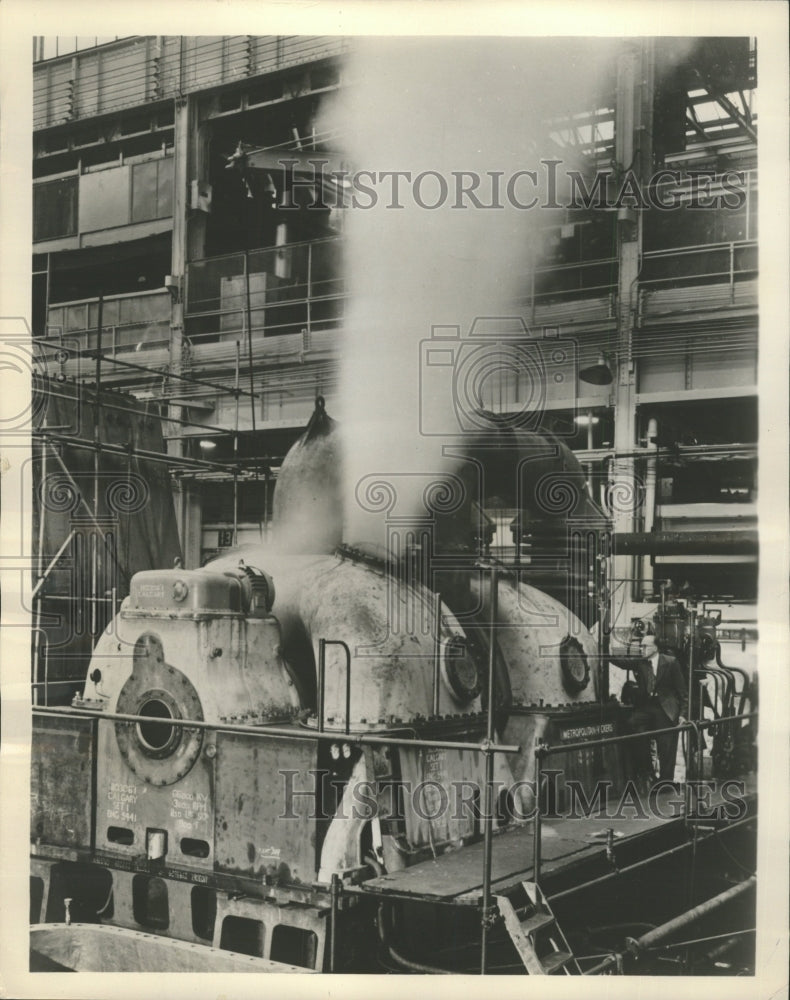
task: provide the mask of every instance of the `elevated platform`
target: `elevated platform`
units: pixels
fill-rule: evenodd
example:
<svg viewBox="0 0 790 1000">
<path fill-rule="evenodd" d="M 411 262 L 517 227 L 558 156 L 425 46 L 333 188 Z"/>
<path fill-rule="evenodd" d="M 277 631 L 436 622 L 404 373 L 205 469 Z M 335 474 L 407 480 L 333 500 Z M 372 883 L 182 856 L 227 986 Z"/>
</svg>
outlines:
<svg viewBox="0 0 790 1000">
<path fill-rule="evenodd" d="M 688 840 L 682 809 L 683 793 L 664 788 L 656 800 L 663 816 L 651 813 L 646 799 L 640 799 L 641 814 L 625 800 L 618 817 L 616 804 L 610 804 L 608 812 L 583 818 L 569 817 L 542 820 L 540 879 L 550 897 L 552 883 L 563 890 L 573 870 L 585 868 L 588 872 L 613 869 L 606 855 L 608 829 L 613 830 L 613 848 L 620 866 L 638 863 L 679 846 Z M 480 840 L 401 870 L 388 873 L 362 883 L 358 890 L 361 894 L 442 903 L 477 906 L 482 900 L 484 842 Z M 522 882 L 534 880 L 534 822 L 496 831 L 492 844 L 492 893 L 505 893 Z M 756 793 L 756 780 L 753 776 L 746 783 L 746 795 L 752 800 Z M 715 808 L 725 802 L 718 790 L 710 799 L 710 807 Z M 712 836 L 709 825 L 702 836 Z"/>
</svg>

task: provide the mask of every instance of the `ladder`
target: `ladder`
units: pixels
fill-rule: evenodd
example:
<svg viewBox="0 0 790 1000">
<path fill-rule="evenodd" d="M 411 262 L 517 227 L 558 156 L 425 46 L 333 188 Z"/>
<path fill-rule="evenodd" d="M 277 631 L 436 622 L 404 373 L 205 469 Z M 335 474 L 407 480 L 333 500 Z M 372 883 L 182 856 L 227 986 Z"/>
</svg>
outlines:
<svg viewBox="0 0 790 1000">
<path fill-rule="evenodd" d="M 581 970 L 555 917 L 539 886 L 533 882 L 526 881 L 521 883 L 526 895 L 526 903 L 522 906 L 515 907 L 510 898 L 497 895 L 495 899 L 506 928 L 529 975 L 581 975 Z"/>
</svg>

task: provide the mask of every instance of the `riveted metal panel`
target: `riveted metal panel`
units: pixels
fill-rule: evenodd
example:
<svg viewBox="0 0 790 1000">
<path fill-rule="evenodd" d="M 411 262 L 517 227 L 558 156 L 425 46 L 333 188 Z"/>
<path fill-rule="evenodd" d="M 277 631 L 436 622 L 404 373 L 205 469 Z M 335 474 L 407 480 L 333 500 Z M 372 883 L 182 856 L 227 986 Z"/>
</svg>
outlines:
<svg viewBox="0 0 790 1000">
<path fill-rule="evenodd" d="M 169 760 L 152 761 L 151 781 L 134 772 L 120 753 L 116 729 L 124 724 L 101 719 L 99 738 L 99 762 L 97 772 L 97 819 L 96 845 L 99 850 L 132 857 L 146 853 L 148 831 L 163 831 L 166 836 L 163 863 L 210 870 L 213 862 L 214 794 L 214 761 L 202 752 L 187 774 L 175 782 L 167 782 Z M 118 839 L 118 829 L 132 832 L 131 843 Z M 212 734 L 207 730 L 203 742 L 204 749 L 212 744 Z M 160 763 L 164 777 L 157 780 L 155 766 Z M 194 847 L 199 843 L 206 845 L 201 852 L 194 853 Z M 130 734 L 134 733 L 136 726 L 132 723 L 127 725 Z"/>
<path fill-rule="evenodd" d="M 91 843 L 91 824 L 93 776 L 96 756 L 92 721 L 87 719 L 59 719 L 52 717 L 35 717 L 33 725 L 31 771 L 31 837 L 46 844 L 76 847 L 89 847 Z"/>
<path fill-rule="evenodd" d="M 317 745 L 313 740 L 296 741 L 217 733 L 215 824 L 215 856 L 217 869 L 238 874 L 269 877 L 278 883 L 309 882 L 315 878 L 315 822 L 311 817 L 314 810 L 313 795 L 290 794 L 314 790 L 316 781 L 312 771 L 316 767 Z"/>
</svg>

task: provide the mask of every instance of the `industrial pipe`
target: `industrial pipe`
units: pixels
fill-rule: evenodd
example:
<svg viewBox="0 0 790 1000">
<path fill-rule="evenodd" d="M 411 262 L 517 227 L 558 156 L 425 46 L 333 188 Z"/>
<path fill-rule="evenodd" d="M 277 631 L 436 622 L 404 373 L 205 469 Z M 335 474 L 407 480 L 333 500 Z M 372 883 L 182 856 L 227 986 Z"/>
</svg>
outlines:
<svg viewBox="0 0 790 1000">
<path fill-rule="evenodd" d="M 626 942 L 628 950 L 635 955 L 658 944 L 678 931 L 717 910 L 756 887 L 756 877 L 752 876 L 744 881 L 719 894 L 635 939 L 627 937 Z"/>
<path fill-rule="evenodd" d="M 758 532 L 753 530 L 730 531 L 692 531 L 686 532 L 670 531 L 648 532 L 619 532 L 612 535 L 613 553 L 617 555 L 672 555 L 676 554 L 723 555 L 756 555 L 758 551 Z"/>
</svg>

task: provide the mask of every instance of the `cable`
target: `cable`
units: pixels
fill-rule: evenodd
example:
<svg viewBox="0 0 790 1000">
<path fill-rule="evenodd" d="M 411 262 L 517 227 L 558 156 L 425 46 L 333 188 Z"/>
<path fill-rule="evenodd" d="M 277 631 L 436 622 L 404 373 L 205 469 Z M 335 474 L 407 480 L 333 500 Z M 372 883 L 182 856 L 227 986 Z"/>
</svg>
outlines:
<svg viewBox="0 0 790 1000">
<path fill-rule="evenodd" d="M 663 945 L 658 945 L 644 949 L 647 951 L 664 951 L 722 939 L 732 937 L 756 933 L 756 927 L 743 930 L 735 931 L 679 942 Z"/>
</svg>

